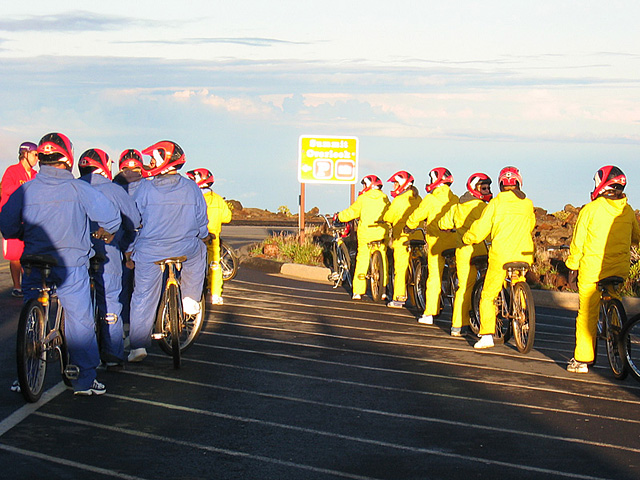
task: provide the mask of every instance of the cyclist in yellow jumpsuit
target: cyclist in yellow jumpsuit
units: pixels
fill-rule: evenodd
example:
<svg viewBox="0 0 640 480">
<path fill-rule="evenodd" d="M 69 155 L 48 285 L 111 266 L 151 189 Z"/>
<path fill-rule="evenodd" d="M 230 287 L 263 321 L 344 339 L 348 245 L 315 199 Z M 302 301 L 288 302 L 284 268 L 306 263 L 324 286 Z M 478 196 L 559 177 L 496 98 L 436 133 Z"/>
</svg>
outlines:
<svg viewBox="0 0 640 480">
<path fill-rule="evenodd" d="M 430 183 L 426 185 L 426 190 L 430 195 L 425 196 L 416 210 L 412 213 L 407 222 L 407 228 L 414 229 L 424 220 L 426 225 L 427 259 L 429 273 L 426 281 L 425 304 L 425 310 L 417 322 L 429 325 L 433 325 L 433 316 L 438 315 L 440 311 L 441 280 L 444 267 L 444 259 L 441 254 L 444 250 L 457 247 L 457 237 L 454 232 L 439 230 L 438 225 L 439 220 L 460 200 L 451 190 L 450 186 L 453 182 L 453 177 L 450 171 L 442 166 L 431 170 L 429 174 Z"/>
<path fill-rule="evenodd" d="M 589 364 L 593 363 L 595 356 L 594 350 L 599 312 L 600 293 L 597 286 L 598 281 L 610 276 L 628 277 L 630 267 L 630 250 L 632 243 L 637 245 L 640 240 L 640 228 L 632 208 L 628 205 L 626 196 L 623 192 L 627 178 L 617 166 L 604 166 L 594 175 L 595 187 L 591 195 L 592 201 L 582 208 L 578 216 L 566 264 L 569 269 L 578 271 L 579 308 L 576 320 L 576 342 L 574 354 L 566 369 L 573 373 L 587 373 Z"/>
<path fill-rule="evenodd" d="M 480 339 L 474 346 L 477 350 L 494 346 L 493 337 L 496 321 L 495 300 L 500 292 L 505 278 L 504 264 L 508 262 L 526 262 L 532 265 L 534 249 L 532 235 L 536 223 L 533 204 L 520 189 L 522 185 L 522 178 L 517 168 L 509 166 L 502 169 L 499 176 L 500 193 L 490 201 L 477 221 L 473 223 L 462 239 L 464 244 L 477 244 L 490 236 L 492 241 L 488 256 L 488 267 L 480 301 Z"/>
<path fill-rule="evenodd" d="M 368 243 L 379 240 L 386 241 L 387 229 L 380 223 L 390 204 L 386 194 L 382 190 L 382 182 L 376 175 L 367 175 L 361 181 L 363 187 L 356 201 L 348 208 L 338 213 L 338 220 L 343 223 L 356 219 L 360 219 L 357 230 L 357 238 L 358 246 L 353 284 L 353 300 L 360 300 L 367 290 L 366 277 L 368 269 L 370 256 Z M 382 249 L 384 288 L 387 284 L 387 271 L 386 248 L 383 241 Z M 386 293 L 382 297 L 386 300 Z"/>
<path fill-rule="evenodd" d="M 212 191 L 211 187 L 214 183 L 214 176 L 210 171 L 204 168 L 200 168 L 186 172 L 186 176 L 195 181 L 201 189 L 207 205 L 208 229 L 210 236 L 210 243 L 207 244 L 207 255 L 209 268 L 208 283 L 205 290 L 205 301 L 214 305 L 223 305 L 222 292 L 223 285 L 222 272 L 220 261 L 221 254 L 220 241 L 221 227 L 223 223 L 229 223 L 232 218 L 232 212 L 225 200 L 219 195 Z"/>
<path fill-rule="evenodd" d="M 456 253 L 456 268 L 458 283 L 453 306 L 451 335 L 455 337 L 462 337 L 468 329 L 470 322 L 471 296 L 477 273 L 475 267 L 471 265 L 471 258 L 488 253 L 484 242 L 473 245 L 465 245 L 461 242 L 463 236 L 474 222 L 479 219 L 488 201 L 492 198 L 490 187 L 492 181 L 485 173 L 473 173 L 467 181 L 467 192 L 460 197 L 459 203 L 453 206 L 442 218 L 438 223 L 439 228 L 445 230 L 456 230 L 458 238 Z"/>
<path fill-rule="evenodd" d="M 409 234 L 403 232 L 410 215 L 421 202 L 421 198 L 413 184 L 414 180 L 413 176 L 405 171 L 397 171 L 388 181 L 393 183 L 393 190 L 389 193 L 394 198 L 382 220 L 392 225 L 392 244 L 394 263 L 394 286 L 393 299 L 386 306 L 393 308 L 402 308 L 407 298 L 406 285 L 406 277 L 409 264 L 410 250 L 409 239 L 420 239 L 420 234 L 413 233 Z"/>
</svg>

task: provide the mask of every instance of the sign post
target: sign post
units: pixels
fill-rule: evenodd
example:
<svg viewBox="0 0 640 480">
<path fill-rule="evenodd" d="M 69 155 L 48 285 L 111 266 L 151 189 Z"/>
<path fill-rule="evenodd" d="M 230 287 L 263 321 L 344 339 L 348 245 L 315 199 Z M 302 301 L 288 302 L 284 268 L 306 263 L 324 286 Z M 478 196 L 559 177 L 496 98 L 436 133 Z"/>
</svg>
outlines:
<svg viewBox="0 0 640 480">
<path fill-rule="evenodd" d="M 359 143 L 357 137 L 331 137 L 319 135 L 300 135 L 299 140 L 299 162 L 298 177 L 301 187 L 299 221 L 299 234 L 302 243 L 304 236 L 304 216 L 305 212 L 304 195 L 305 183 L 344 184 L 351 184 L 351 203 L 353 203 L 355 195 L 355 185 L 357 178 Z"/>
</svg>

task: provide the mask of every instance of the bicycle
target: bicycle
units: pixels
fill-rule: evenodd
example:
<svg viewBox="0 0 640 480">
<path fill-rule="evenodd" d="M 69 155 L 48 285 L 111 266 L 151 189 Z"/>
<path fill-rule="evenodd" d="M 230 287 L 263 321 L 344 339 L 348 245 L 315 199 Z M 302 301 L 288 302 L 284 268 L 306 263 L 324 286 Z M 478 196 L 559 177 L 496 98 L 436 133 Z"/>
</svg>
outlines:
<svg viewBox="0 0 640 480">
<path fill-rule="evenodd" d="M 503 265 L 505 272 L 505 278 L 502 289 L 495 301 L 496 315 L 496 327 L 493 335 L 495 344 L 507 343 L 513 334 L 517 349 L 521 353 L 526 354 L 532 349 L 535 336 L 535 309 L 531 290 L 524 277 L 530 266 L 527 262 L 508 262 Z M 472 294 L 472 316 L 479 332 L 479 305 L 486 272 L 476 280 Z"/>
<path fill-rule="evenodd" d="M 623 380 L 628 376 L 629 369 L 625 361 L 624 350 L 627 336 L 621 333 L 627 321 L 625 309 L 621 301 L 613 296 L 611 289 L 616 292 L 624 282 L 624 278 L 616 276 L 611 276 L 598 281 L 597 285 L 601 293 L 599 315 L 597 326 L 597 332 L 595 348 L 596 356 L 597 354 L 597 342 L 599 338 L 605 340 L 608 361 L 615 378 L 619 380 Z"/>
<path fill-rule="evenodd" d="M 157 262 L 166 278 L 161 298 L 156 315 L 155 330 L 151 337 L 158 341 L 161 348 L 165 353 L 173 357 L 173 367 L 178 370 L 181 366 L 181 354 L 191 346 L 201 331 L 203 324 L 205 308 L 203 295 L 200 301 L 200 310 L 198 314 L 190 315 L 183 313 L 182 298 L 178 274 L 186 257 L 182 256 L 164 259 Z"/>
<path fill-rule="evenodd" d="M 21 262 L 26 275 L 30 275 L 31 269 L 36 268 L 41 272 L 42 286 L 37 288 L 38 297 L 30 300 L 22 307 L 18 325 L 16 352 L 18 379 L 21 392 L 26 401 L 32 403 L 38 401 L 42 395 L 48 362 L 59 360 L 62 377 L 67 386 L 71 386 L 71 380 L 78 379 L 79 369 L 76 365 L 70 365 L 67 346 L 65 341 L 64 312 L 57 295 L 56 285 L 50 278 L 53 267 L 57 266 L 57 260 L 49 255 L 22 255 Z"/>
<path fill-rule="evenodd" d="M 316 215 L 324 219 L 328 229 L 332 232 L 332 237 L 329 244 L 330 264 L 331 272 L 327 278 L 333 282 L 333 289 L 337 288 L 344 284 L 350 288 L 352 287 L 351 260 L 350 254 L 343 238 L 348 235 L 347 231 L 348 223 L 339 222 L 337 219 L 331 223 L 328 216 L 322 215 Z"/>
<path fill-rule="evenodd" d="M 480 324 L 479 305 L 482 288 L 488 265 L 488 255 L 479 255 L 471 258 L 471 265 L 476 268 L 476 281 L 472 290 L 472 307 L 469 313 L 470 315 L 470 329 L 474 334 L 478 335 L 480 330 Z"/>
<path fill-rule="evenodd" d="M 456 262 L 456 248 L 451 248 L 449 249 L 445 249 L 441 254 L 444 259 L 444 267 L 441 282 L 441 307 L 444 308 L 445 300 L 446 298 L 452 310 L 454 303 L 456 294 L 458 287 L 458 282 Z"/>
<path fill-rule="evenodd" d="M 425 248 L 426 248 L 426 241 L 423 239 L 410 239 L 408 243 L 410 250 L 409 268 L 407 274 L 407 289 L 410 294 L 412 303 L 418 312 L 424 312 L 426 304 L 426 282 L 428 274 L 427 260 Z M 420 231 L 426 239 L 426 233 L 423 228 L 418 228 L 411 231 Z"/>
</svg>

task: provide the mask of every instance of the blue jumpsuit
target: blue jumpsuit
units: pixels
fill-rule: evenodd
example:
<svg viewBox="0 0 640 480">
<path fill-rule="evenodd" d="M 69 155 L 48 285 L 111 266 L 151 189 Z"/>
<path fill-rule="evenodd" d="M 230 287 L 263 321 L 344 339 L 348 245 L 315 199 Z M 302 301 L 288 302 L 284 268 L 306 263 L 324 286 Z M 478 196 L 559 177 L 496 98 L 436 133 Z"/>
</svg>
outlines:
<svg viewBox="0 0 640 480">
<path fill-rule="evenodd" d="M 98 310 L 103 321 L 101 325 L 101 357 L 104 362 L 124 362 L 123 322 L 121 317 L 122 305 L 119 298 L 122 287 L 122 247 L 126 249 L 135 237 L 135 231 L 140 225 L 141 218 L 134 201 L 123 189 L 100 174 L 90 173 L 79 178 L 90 184 L 107 197 L 119 210 L 122 222 L 111 243 L 106 244 L 103 240 L 92 238 L 93 247 L 96 254 L 105 258 L 105 262 L 101 265 L 96 277 L 96 287 Z M 97 230 L 97 226 L 92 223 L 91 231 Z"/>
<path fill-rule="evenodd" d="M 172 257 L 186 256 L 187 260 L 183 263 L 181 273 L 181 288 L 183 298 L 189 297 L 197 301 L 201 298 L 206 268 L 206 244 L 202 241 L 208 237 L 207 205 L 201 192 L 196 183 L 178 174 L 166 174 L 154 178 L 149 181 L 140 181 L 133 197 L 142 217 L 142 226 L 133 245 L 133 259 L 135 263 L 135 285 L 131 301 L 130 330 L 129 336 L 131 349 L 149 347 L 157 308 L 162 288 L 162 275 L 160 267 L 153 262 Z"/>
<path fill-rule="evenodd" d="M 51 255 L 57 259 L 59 265 L 53 269 L 52 276 L 56 282 L 58 296 L 66 316 L 65 331 L 71 364 L 78 366 L 80 371 L 78 379 L 71 381 L 75 390 L 87 390 L 96 378 L 96 371 L 99 361 L 90 296 L 88 267 L 92 249 L 90 237 L 90 219 L 109 232 L 117 232 L 121 222 L 120 214 L 114 205 L 102 194 L 84 182 L 75 179 L 70 171 L 43 164 L 35 179 L 22 185 L 11 197 L 0 213 L 0 229 L 6 238 L 22 238 L 25 244 L 24 254 L 40 254 Z M 30 275 L 23 278 L 24 301 L 37 297 L 37 292 L 32 289 L 40 286 L 40 272 L 33 271 Z"/>
</svg>

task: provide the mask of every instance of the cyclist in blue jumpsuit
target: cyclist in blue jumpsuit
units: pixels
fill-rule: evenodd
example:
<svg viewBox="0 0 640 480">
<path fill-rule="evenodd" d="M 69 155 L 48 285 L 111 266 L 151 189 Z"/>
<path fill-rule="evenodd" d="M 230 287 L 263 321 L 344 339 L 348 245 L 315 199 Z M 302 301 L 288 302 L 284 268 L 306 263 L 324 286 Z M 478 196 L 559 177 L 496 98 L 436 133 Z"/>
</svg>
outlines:
<svg viewBox="0 0 640 480">
<path fill-rule="evenodd" d="M 111 161 L 107 153 L 99 149 L 89 149 L 80 156 L 78 163 L 81 179 L 94 187 L 118 208 L 121 215 L 122 224 L 109 245 L 99 238 L 91 238 L 96 255 L 105 259 L 95 277 L 98 309 L 101 319 L 100 352 L 102 361 L 107 370 L 118 370 L 124 366 L 124 340 L 123 321 L 121 316 L 122 304 L 119 297 L 122 289 L 122 276 L 123 264 L 122 247 L 126 248 L 135 236 L 135 231 L 140 225 L 140 215 L 131 197 L 120 187 L 112 182 Z"/>
<path fill-rule="evenodd" d="M 141 181 L 133 196 L 142 217 L 142 226 L 134 242 L 132 258 L 135 264 L 135 285 L 131 303 L 130 328 L 130 341 L 131 351 L 128 357 L 129 362 L 140 362 L 146 357 L 146 349 L 150 344 L 155 316 L 162 289 L 162 274 L 159 266 L 153 262 L 172 257 L 186 256 L 187 260 L 182 264 L 181 277 L 181 287 L 185 314 L 195 314 L 199 312 L 206 268 L 206 246 L 204 242 L 208 237 L 207 205 L 201 192 L 196 183 L 178 174 L 177 170 L 185 163 L 184 154 L 180 146 L 170 141 L 161 141 L 143 150 L 142 154 L 154 156 L 157 165 L 150 173 L 155 177 L 149 181 Z"/>
<path fill-rule="evenodd" d="M 49 133 L 39 141 L 38 152 L 41 168 L 35 179 L 22 185 L 10 198 L 0 214 L 0 229 L 6 238 L 22 238 L 25 244 L 24 254 L 52 255 L 59 264 L 52 270 L 52 276 L 56 282 L 58 297 L 65 311 L 65 330 L 70 363 L 80 368 L 78 379 L 72 379 L 73 392 L 78 395 L 98 395 L 106 393 L 106 387 L 96 379 L 96 369 L 100 360 L 96 339 L 90 298 L 88 268 L 92 249 L 90 237 L 90 220 L 96 222 L 103 232 L 112 233 L 117 231 L 122 220 L 116 207 L 94 188 L 74 178 L 71 169 L 73 165 L 73 151 L 71 143 L 65 135 L 57 133 Z M 38 294 L 34 289 L 40 285 L 40 273 L 34 270 L 22 280 L 26 302 Z"/>
</svg>

